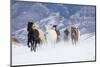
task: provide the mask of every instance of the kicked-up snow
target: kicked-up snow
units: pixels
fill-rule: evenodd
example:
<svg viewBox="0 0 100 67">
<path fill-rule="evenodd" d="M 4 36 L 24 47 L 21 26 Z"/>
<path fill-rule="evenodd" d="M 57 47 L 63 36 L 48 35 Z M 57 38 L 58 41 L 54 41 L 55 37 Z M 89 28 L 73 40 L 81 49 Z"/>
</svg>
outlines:
<svg viewBox="0 0 100 67">
<path fill-rule="evenodd" d="M 78 45 L 73 45 L 70 39 L 68 42 L 63 42 L 63 41 L 56 44 L 46 44 L 39 46 L 38 47 L 36 52 L 33 51 L 32 53 L 30 50 L 31 49 L 26 46 L 21 46 L 23 45 L 15 47 L 13 44 L 12 49 L 12 65 L 22 65 L 33 64 L 37 64 L 52 63 L 65 62 L 69 62 L 84 61 L 91 61 L 95 60 L 95 35 L 85 34 L 83 35 L 81 35 L 80 40 L 77 44 Z"/>
</svg>

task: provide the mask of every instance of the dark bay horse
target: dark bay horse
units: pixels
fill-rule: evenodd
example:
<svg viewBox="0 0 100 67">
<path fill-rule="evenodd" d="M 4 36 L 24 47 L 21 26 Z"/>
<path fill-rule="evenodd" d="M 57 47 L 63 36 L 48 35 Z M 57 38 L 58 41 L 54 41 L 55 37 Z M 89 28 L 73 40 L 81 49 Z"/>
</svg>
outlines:
<svg viewBox="0 0 100 67">
<path fill-rule="evenodd" d="M 38 43 L 40 43 L 39 35 L 39 31 L 37 29 L 33 29 L 32 26 L 34 23 L 30 22 L 29 21 L 27 29 L 28 33 L 28 42 L 27 43 L 28 47 L 30 47 L 29 43 L 31 43 L 31 51 L 35 50 L 33 51 L 36 52 L 36 48 Z"/>
</svg>

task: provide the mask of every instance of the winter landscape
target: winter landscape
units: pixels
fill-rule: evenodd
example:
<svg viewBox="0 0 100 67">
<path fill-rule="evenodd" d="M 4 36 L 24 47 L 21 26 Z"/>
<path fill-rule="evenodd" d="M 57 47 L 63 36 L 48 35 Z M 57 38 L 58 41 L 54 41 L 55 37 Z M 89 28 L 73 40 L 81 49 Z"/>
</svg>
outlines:
<svg viewBox="0 0 100 67">
<path fill-rule="evenodd" d="M 88 61 L 94 61 L 95 59 L 95 45 L 96 31 L 95 33 L 96 18 L 95 14 L 96 14 L 95 6 L 84 6 L 80 5 L 62 4 L 42 3 L 30 2 L 20 2 L 13 0 L 12 0 L 12 4 L 11 8 L 12 12 L 11 20 L 12 18 L 11 27 L 11 31 L 12 45 L 12 65 L 21 65 L 38 64 L 51 63 L 68 62 Z M 28 35 L 27 29 L 27 25 L 29 21 L 34 21 L 39 27 L 41 29 L 45 32 L 45 26 L 52 24 L 57 25 L 57 29 L 59 30 L 61 34 L 60 35 L 61 41 L 55 44 L 46 43 L 42 45 L 37 47 L 37 51 L 36 52 L 32 52 L 31 53 L 30 48 L 27 47 L 27 33 Z M 79 28 L 80 32 L 80 36 L 79 40 L 76 45 L 73 45 L 71 39 L 69 35 L 68 40 L 69 41 L 66 41 L 62 38 L 64 38 L 64 34 L 63 31 L 67 28 L 68 28 L 73 25 Z"/>
</svg>

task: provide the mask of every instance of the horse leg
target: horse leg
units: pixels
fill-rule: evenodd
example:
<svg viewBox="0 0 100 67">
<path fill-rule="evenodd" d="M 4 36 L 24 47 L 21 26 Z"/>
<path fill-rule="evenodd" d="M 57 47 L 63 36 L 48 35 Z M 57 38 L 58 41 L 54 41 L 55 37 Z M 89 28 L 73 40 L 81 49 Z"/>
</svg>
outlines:
<svg viewBox="0 0 100 67">
<path fill-rule="evenodd" d="M 76 42 L 74 38 L 72 38 L 72 44 L 75 45 L 76 45 Z"/>
<path fill-rule="evenodd" d="M 35 41 L 33 41 L 33 46 L 32 47 L 35 53 Z"/>
<path fill-rule="evenodd" d="M 30 49 L 31 49 L 32 52 L 32 44 Z"/>
<path fill-rule="evenodd" d="M 37 43 L 41 46 L 42 42 L 43 41 L 39 39 L 38 41 L 37 39 Z"/>
<path fill-rule="evenodd" d="M 75 45 L 75 40 L 73 38 L 73 45 Z"/>
<path fill-rule="evenodd" d="M 76 45 L 76 40 L 74 40 L 74 44 Z"/>
<path fill-rule="evenodd" d="M 31 40 L 31 52 L 33 49 L 33 44 Z"/>
<path fill-rule="evenodd" d="M 76 37 L 75 40 L 75 46 L 78 40 L 78 37 Z"/>
<path fill-rule="evenodd" d="M 35 47 L 34 52 L 36 52 L 36 49 L 38 41 L 37 39 L 34 43 L 35 43 Z"/>
<path fill-rule="evenodd" d="M 72 44 L 74 44 L 73 37 L 72 39 Z"/>
<path fill-rule="evenodd" d="M 28 48 L 30 48 L 30 44 L 29 46 L 30 41 L 28 40 L 27 44 Z"/>
</svg>

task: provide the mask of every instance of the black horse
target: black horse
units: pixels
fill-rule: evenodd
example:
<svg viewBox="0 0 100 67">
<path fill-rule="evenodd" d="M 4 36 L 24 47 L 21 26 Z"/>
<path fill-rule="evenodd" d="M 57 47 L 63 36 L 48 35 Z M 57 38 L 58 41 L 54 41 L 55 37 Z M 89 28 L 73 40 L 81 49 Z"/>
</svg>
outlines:
<svg viewBox="0 0 100 67">
<path fill-rule="evenodd" d="M 31 38 L 32 34 L 32 27 L 33 23 L 32 22 L 28 22 L 27 30 L 28 32 L 28 37 L 27 35 L 28 39 L 27 42 L 28 47 L 30 47 L 29 43 L 33 44 L 32 43 L 32 36 Z"/>
<path fill-rule="evenodd" d="M 33 51 L 36 52 L 36 48 L 38 43 L 40 43 L 39 32 L 37 29 L 33 29 L 32 26 L 34 23 L 30 22 L 28 22 L 28 28 L 27 26 L 28 36 L 28 42 L 27 43 L 28 47 L 30 47 L 29 43 L 31 43 L 31 51 L 35 50 Z"/>
</svg>

